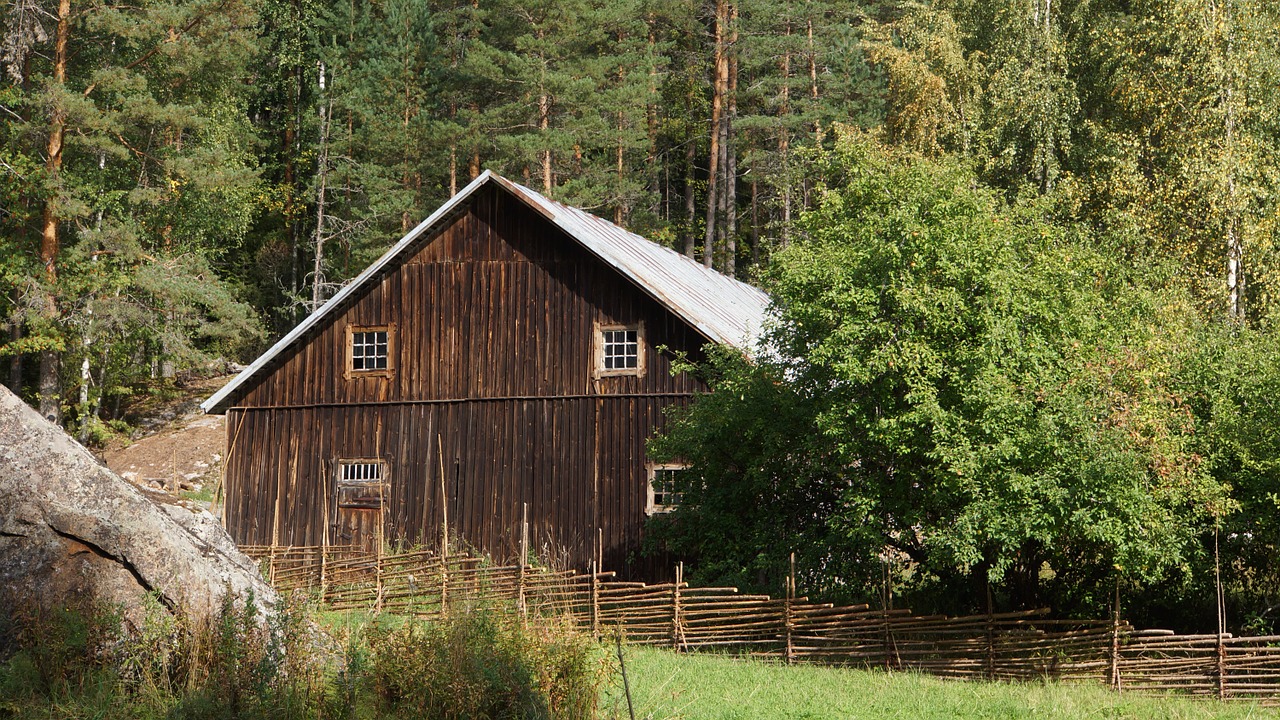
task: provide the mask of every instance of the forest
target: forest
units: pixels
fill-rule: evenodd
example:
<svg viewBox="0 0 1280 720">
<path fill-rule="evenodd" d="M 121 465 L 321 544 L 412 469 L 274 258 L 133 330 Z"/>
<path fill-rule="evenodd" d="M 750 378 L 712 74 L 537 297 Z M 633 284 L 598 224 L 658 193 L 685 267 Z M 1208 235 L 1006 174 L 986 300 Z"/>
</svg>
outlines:
<svg viewBox="0 0 1280 720">
<path fill-rule="evenodd" d="M 488 168 L 770 290 L 780 306 L 770 355 L 754 366 L 723 356 L 704 369 L 718 388 L 694 413 L 719 410 L 690 437 L 722 454 L 705 458 L 706 476 L 753 467 L 792 512 L 779 528 L 721 502 L 723 522 L 755 522 L 759 533 L 720 537 L 724 523 L 672 525 L 665 541 L 691 552 L 717 541 L 725 556 L 707 575 L 769 588 L 770 533 L 784 532 L 813 567 L 887 587 L 885 543 L 918 574 L 900 579 L 905 591 L 942 593 L 984 576 L 1010 604 L 1062 598 L 1068 610 L 1097 610 L 1121 581 L 1169 606 L 1204 589 L 1219 551 L 1241 622 L 1275 624 L 1280 407 L 1272 313 L 1279 293 L 1280 5 L 1264 0 L 615 0 L 5 0 L 0 21 L 0 379 L 88 442 L 120 430 L 120 404 L 158 378 L 255 356 L 479 172 Z M 711 433 L 759 432 L 760 447 L 811 449 L 747 458 Z M 741 427 L 765 407 L 779 429 Z M 658 444 L 691 456 L 679 433 Z M 872 493 L 862 481 L 892 478 Z"/>
</svg>

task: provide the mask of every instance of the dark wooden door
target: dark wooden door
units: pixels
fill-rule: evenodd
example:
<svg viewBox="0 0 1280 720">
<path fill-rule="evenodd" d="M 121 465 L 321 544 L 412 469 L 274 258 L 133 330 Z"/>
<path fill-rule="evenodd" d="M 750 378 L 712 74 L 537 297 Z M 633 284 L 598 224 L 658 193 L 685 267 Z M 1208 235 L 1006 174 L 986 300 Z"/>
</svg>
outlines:
<svg viewBox="0 0 1280 720">
<path fill-rule="evenodd" d="M 335 488 L 334 505 L 336 512 L 331 540 L 332 545 L 355 546 L 371 552 L 376 551 L 384 538 L 384 526 L 386 510 L 386 479 L 384 475 L 384 464 L 379 461 L 345 461 L 338 464 Z"/>
</svg>

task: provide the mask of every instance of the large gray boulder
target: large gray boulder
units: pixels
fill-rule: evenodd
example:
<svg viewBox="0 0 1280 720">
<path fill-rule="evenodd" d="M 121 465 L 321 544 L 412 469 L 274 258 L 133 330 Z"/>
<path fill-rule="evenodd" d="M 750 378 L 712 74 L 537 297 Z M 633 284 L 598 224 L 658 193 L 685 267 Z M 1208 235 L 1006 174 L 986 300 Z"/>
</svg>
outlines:
<svg viewBox="0 0 1280 720">
<path fill-rule="evenodd" d="M 242 599 L 252 594 L 261 611 L 270 612 L 279 601 L 275 592 L 263 579 L 254 563 L 240 552 L 212 515 L 153 501 L 142 490 L 111 472 L 59 427 L 47 421 L 7 389 L 0 387 L 0 612 L 33 604 L 50 609 L 79 599 L 124 605 L 127 618 L 137 617 L 146 595 L 154 595 L 169 611 L 203 617 L 218 609 L 227 591 Z"/>
</svg>

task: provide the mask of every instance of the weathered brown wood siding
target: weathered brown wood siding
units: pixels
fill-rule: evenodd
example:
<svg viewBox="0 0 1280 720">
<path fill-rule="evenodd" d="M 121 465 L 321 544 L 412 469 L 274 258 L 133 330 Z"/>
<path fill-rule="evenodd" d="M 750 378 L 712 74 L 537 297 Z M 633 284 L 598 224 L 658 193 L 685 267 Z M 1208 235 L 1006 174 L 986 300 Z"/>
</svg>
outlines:
<svg viewBox="0 0 1280 720">
<path fill-rule="evenodd" d="M 596 528 L 602 529 L 608 566 L 634 569 L 646 501 L 645 440 L 663 426 L 663 407 L 685 403 L 704 386 L 694 377 L 671 374 L 671 355 L 658 347 L 699 355 L 705 340 L 686 324 L 519 201 L 491 188 L 475 196 L 468 209 L 345 311 L 288 354 L 228 412 L 227 525 L 239 543 L 342 544 L 331 505 L 336 459 L 376 457 L 387 462 L 386 537 L 393 542 L 434 542 L 438 537 L 446 498 L 451 533 L 479 549 L 510 557 L 517 552 L 522 505 L 528 503 L 533 549 L 561 554 L 572 565 L 586 565 L 594 550 Z M 643 322 L 646 373 L 641 377 L 593 377 L 595 324 L 630 324 Z M 347 325 L 395 327 L 389 377 L 344 377 Z"/>
</svg>

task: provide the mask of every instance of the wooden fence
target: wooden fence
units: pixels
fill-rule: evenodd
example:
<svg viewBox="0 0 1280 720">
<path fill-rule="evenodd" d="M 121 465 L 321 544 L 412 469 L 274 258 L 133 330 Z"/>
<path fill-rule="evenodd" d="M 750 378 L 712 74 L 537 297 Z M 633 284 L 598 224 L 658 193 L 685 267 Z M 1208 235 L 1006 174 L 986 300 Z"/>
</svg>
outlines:
<svg viewBox="0 0 1280 720">
<path fill-rule="evenodd" d="M 1152 693 L 1180 693 L 1280 705 L 1280 636 L 1180 635 L 1164 630 L 1139 630 L 1120 620 L 1065 620 L 1048 618 L 1045 610 L 954 617 L 913 615 L 909 609 L 882 610 L 863 605 L 843 606 L 809 601 L 790 592 L 782 598 L 742 593 L 731 587 L 690 587 L 677 567 L 676 582 L 656 584 L 617 581 L 611 572 L 556 571 L 521 563 L 501 565 L 473 555 L 415 551 L 385 555 L 348 547 L 286 547 L 248 546 L 241 549 L 262 563 L 271 582 L 282 591 L 306 589 L 335 609 L 363 609 L 436 617 L 479 605 L 506 604 L 525 616 L 566 616 L 598 636 L 620 632 L 628 643 L 667 646 L 682 651 L 724 647 L 782 661 L 909 669 L 952 678 L 1023 680 L 1044 678 L 1108 684 L 1118 690 Z"/>
</svg>

